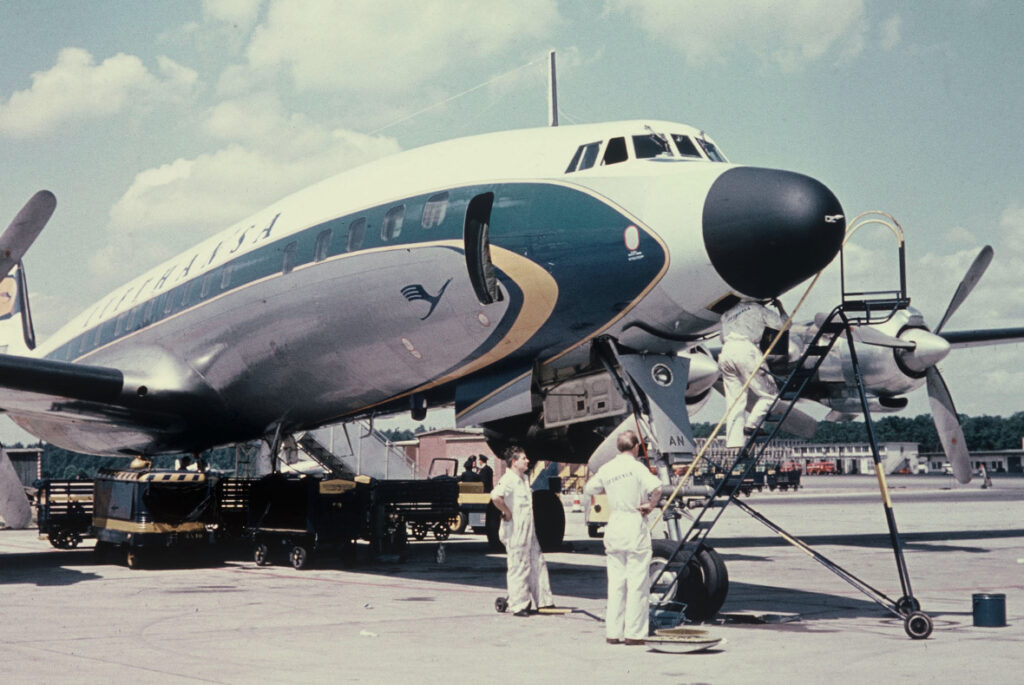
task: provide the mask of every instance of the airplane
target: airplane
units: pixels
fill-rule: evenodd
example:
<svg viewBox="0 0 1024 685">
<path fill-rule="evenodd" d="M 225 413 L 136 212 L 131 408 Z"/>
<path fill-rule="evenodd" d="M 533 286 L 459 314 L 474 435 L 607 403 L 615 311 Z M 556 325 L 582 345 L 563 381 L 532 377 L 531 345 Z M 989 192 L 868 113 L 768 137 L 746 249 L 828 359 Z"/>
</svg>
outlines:
<svg viewBox="0 0 1024 685">
<path fill-rule="evenodd" d="M 515 441 L 535 460 L 584 463 L 623 419 L 628 393 L 614 373 L 648 357 L 654 365 L 629 377 L 648 376 L 646 391 L 674 385 L 680 454 L 689 451 L 687 413 L 704 404 L 719 375 L 709 343 L 723 313 L 739 301 L 775 299 L 825 268 L 841 250 L 847 223 L 840 201 L 822 182 L 796 172 L 732 164 L 705 131 L 680 123 L 650 119 L 500 132 L 446 141 L 408 151 L 344 172 L 285 198 L 116 289 L 36 345 L 23 258 L 56 207 L 55 197 L 45 190 L 34 195 L 0 239 L 0 296 L 10 300 L 0 315 L 0 407 L 15 423 L 45 441 L 76 452 L 129 457 L 186 452 L 262 438 L 275 454 L 287 436 L 324 425 L 406 411 L 423 421 L 429 408 L 455 405 L 457 425 L 480 425 L 495 452 Z M 724 602 L 727 578 L 722 560 L 706 547 L 700 557 L 710 615 Z M 0 515 L 9 521 L 21 515 L 10 474 L 0 462 Z M 912 340 L 901 330 L 860 334 L 904 350 Z"/>
<path fill-rule="evenodd" d="M 533 458 L 583 462 L 604 437 L 594 430 L 610 420 L 586 415 L 547 429 L 543 417 L 544 391 L 600 369 L 592 357 L 597 341 L 611 338 L 624 348 L 692 357 L 687 394 L 699 398 L 718 372 L 709 356 L 686 351 L 716 326 L 721 312 L 742 298 L 775 298 L 826 266 L 840 249 L 845 223 L 839 200 L 822 182 L 793 172 L 731 164 L 707 133 L 684 124 L 653 119 L 491 133 L 427 145 L 346 171 L 275 203 L 121 286 L 88 308 L 41 344 L 35 344 L 22 258 L 54 210 L 55 197 L 44 190 L 32 198 L 0 240 L 7 257 L 0 266 L 16 303 L 0 330 L 0 409 L 31 434 L 65 449 L 110 457 L 186 452 L 260 438 L 278 444 L 283 435 L 353 418 L 409 411 L 421 421 L 428 408 L 454 404 L 459 425 L 482 425 L 491 440 L 524 442 Z"/>
</svg>

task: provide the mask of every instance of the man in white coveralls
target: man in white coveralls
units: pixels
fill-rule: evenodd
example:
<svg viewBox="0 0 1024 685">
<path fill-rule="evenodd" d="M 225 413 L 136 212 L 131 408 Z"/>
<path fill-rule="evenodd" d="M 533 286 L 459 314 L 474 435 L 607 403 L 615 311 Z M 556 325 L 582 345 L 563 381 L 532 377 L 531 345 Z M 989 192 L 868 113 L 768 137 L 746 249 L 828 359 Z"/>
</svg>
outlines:
<svg viewBox="0 0 1024 685">
<path fill-rule="evenodd" d="M 503 457 L 508 468 L 495 486 L 491 493 L 491 499 L 503 517 L 498 537 L 507 549 L 507 572 L 508 606 L 514 616 L 527 616 L 530 612 L 531 600 L 537 609 L 553 607 L 553 602 L 546 565 L 535 531 L 532 502 L 532 492 L 526 473 L 529 467 L 528 458 L 521 447 L 513 446 L 506 450 Z"/>
<path fill-rule="evenodd" d="M 649 569 L 652 557 L 651 537 L 646 517 L 658 505 L 661 495 L 661 481 L 638 461 L 639 439 L 634 431 L 626 430 L 617 437 L 618 455 L 604 465 L 589 479 L 584 488 L 585 495 L 607 494 L 610 515 L 604 534 L 608 583 L 606 621 L 606 641 L 610 644 L 644 645 L 649 630 Z"/>
<path fill-rule="evenodd" d="M 726 407 L 732 407 L 726 422 L 726 447 L 740 448 L 768 410 L 777 393 L 777 387 L 773 378 L 759 366 L 762 354 L 759 344 L 767 328 L 781 330 L 785 320 L 759 302 L 740 302 L 721 316 L 721 336 L 723 343 L 718 362 L 724 386 Z M 750 374 L 756 374 L 747 389 L 748 396 L 757 399 L 748 416 L 746 411 L 747 396 L 733 404 Z"/>
</svg>

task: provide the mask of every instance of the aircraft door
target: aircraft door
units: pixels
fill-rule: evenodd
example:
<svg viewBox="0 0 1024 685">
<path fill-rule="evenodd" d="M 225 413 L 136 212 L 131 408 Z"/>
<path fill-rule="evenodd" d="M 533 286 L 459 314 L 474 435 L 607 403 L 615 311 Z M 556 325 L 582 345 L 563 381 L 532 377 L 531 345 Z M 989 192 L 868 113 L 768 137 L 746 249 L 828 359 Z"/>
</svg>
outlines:
<svg viewBox="0 0 1024 685">
<path fill-rule="evenodd" d="M 494 194 L 489 192 L 475 196 L 467 206 L 464 230 L 464 244 L 466 261 L 470 279 L 480 304 L 490 304 L 502 300 L 491 258 L 489 240 L 489 230 Z"/>
</svg>

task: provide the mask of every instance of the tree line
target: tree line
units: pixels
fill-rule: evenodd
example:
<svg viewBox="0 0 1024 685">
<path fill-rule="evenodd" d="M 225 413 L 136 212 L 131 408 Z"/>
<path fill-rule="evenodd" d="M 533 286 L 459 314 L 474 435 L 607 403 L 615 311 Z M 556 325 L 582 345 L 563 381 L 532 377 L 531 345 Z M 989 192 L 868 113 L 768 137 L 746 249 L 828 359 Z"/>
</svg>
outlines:
<svg viewBox="0 0 1024 685">
<path fill-rule="evenodd" d="M 972 417 L 959 415 L 968 450 L 992 450 L 1021 449 L 1024 435 L 1024 412 L 1017 412 L 1007 418 L 987 415 Z M 909 442 L 918 443 L 920 452 L 937 452 L 942 450 L 931 414 L 922 414 L 911 418 L 889 415 L 871 422 L 878 442 Z M 829 444 L 834 443 L 863 443 L 868 441 L 867 431 L 863 421 L 839 422 L 830 422 L 820 421 L 813 437 L 809 442 Z M 707 437 L 717 423 L 697 423 L 693 425 L 695 437 Z"/>
</svg>

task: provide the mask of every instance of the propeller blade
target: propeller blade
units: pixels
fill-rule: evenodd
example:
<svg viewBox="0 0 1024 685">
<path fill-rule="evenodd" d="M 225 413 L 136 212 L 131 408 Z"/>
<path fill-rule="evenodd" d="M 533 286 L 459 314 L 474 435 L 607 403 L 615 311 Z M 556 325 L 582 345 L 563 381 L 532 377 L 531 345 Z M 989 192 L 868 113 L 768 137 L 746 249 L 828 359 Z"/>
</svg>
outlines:
<svg viewBox="0 0 1024 685">
<path fill-rule="evenodd" d="M 914 342 L 900 339 L 882 332 L 870 326 L 855 326 L 853 329 L 854 338 L 859 342 L 871 345 L 892 348 L 913 350 L 916 346 Z"/>
<path fill-rule="evenodd" d="M 969 483 L 971 479 L 971 469 L 969 456 L 961 426 L 949 390 L 937 368 L 933 366 L 928 368 L 926 373 L 928 397 L 934 422 L 945 453 L 952 466 L 955 478 L 961 484 Z"/>
<path fill-rule="evenodd" d="M 991 246 L 985 245 L 979 253 L 961 281 L 940 322 L 934 330 L 935 333 L 939 333 L 943 327 L 964 301 L 976 285 L 988 267 L 993 257 L 994 252 Z"/>
<path fill-rule="evenodd" d="M 56 206 L 56 198 L 50 191 L 40 190 L 32 196 L 0 237 L 0 278 L 6 277 L 14 266 L 19 262 L 37 237 L 52 215 Z"/>
</svg>

